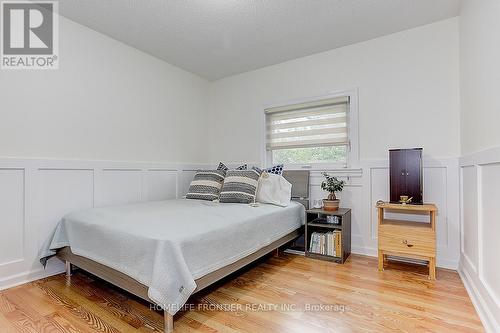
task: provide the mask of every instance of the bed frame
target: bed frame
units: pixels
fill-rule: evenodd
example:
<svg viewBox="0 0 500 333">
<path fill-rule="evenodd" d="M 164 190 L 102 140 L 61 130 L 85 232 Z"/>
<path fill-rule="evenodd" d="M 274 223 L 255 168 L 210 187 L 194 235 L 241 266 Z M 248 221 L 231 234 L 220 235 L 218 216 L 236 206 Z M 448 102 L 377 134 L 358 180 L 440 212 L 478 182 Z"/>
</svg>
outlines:
<svg viewBox="0 0 500 333">
<path fill-rule="evenodd" d="M 66 272 L 66 277 L 70 280 L 72 268 L 72 265 L 82 269 L 151 303 L 156 304 L 148 296 L 148 287 L 125 274 L 89 259 L 72 253 L 70 247 L 65 247 L 57 251 L 56 257 L 65 262 Z M 235 272 L 274 250 L 278 250 L 282 246 L 287 244 L 297 239 L 302 233 L 302 229 L 297 229 L 255 252 L 235 262 L 210 273 L 196 280 L 195 280 L 197 287 L 193 293 L 196 293 L 227 276 Z M 309 171 L 285 171 L 284 176 L 291 183 L 296 190 L 300 189 L 302 193 L 309 193 Z M 165 333 L 173 333 L 173 316 L 164 310 Z M 302 201 L 307 198 L 301 197 Z"/>
</svg>

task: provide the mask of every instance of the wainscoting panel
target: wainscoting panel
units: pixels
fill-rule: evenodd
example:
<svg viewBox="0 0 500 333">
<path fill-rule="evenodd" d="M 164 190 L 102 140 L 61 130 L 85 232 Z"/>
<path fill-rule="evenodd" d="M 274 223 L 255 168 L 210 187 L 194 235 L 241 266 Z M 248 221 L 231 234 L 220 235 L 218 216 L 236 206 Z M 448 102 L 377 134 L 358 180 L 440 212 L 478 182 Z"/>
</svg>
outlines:
<svg viewBox="0 0 500 333">
<path fill-rule="evenodd" d="M 142 195 L 142 178 L 143 174 L 141 170 L 127 169 L 105 169 L 98 173 L 96 192 L 96 207 L 132 203 L 141 201 Z"/>
<path fill-rule="evenodd" d="M 438 248 L 438 252 L 442 249 L 447 250 L 449 233 L 448 230 L 448 219 L 449 219 L 447 203 L 447 167 L 428 167 L 424 169 L 424 193 L 423 197 L 425 202 L 431 202 L 436 204 L 439 210 L 436 219 L 436 230 L 437 238 L 436 243 Z M 459 222 L 457 219 L 456 223 L 457 227 Z"/>
<path fill-rule="evenodd" d="M 94 201 L 94 171 L 87 169 L 76 170 L 68 169 L 39 169 L 37 175 L 38 180 L 37 193 L 35 198 L 34 207 L 37 213 L 38 221 L 34 221 L 36 227 L 38 238 L 36 243 L 38 250 L 44 244 L 49 241 L 51 235 L 49 232 L 54 230 L 57 225 L 60 221 L 62 216 L 72 212 L 93 207 Z"/>
<path fill-rule="evenodd" d="M 432 160 L 424 157 L 423 177 L 424 181 L 424 201 L 434 203 L 438 206 L 437 223 L 437 266 L 455 269 L 458 267 L 460 234 L 459 229 L 459 196 L 452 193 L 458 191 L 458 163 L 456 159 Z M 367 180 L 367 189 L 369 201 L 368 214 L 368 223 L 358 223 L 366 226 L 369 230 L 369 238 L 363 239 L 363 244 L 370 244 L 371 252 L 362 251 L 366 254 L 376 255 L 378 214 L 375 205 L 378 200 L 389 201 L 389 167 L 387 161 L 371 161 L 364 163 Z M 428 214 L 423 215 L 405 214 L 395 211 L 386 213 L 386 218 L 425 222 L 429 220 Z"/>
<path fill-rule="evenodd" d="M 474 273 L 477 274 L 478 258 L 478 227 L 477 223 L 478 209 L 477 176 L 476 166 L 467 166 L 462 168 L 461 169 L 461 192 L 462 224 L 462 252 L 463 256 L 468 262 Z M 467 234 L 467 238 L 463 236 Z"/>
<path fill-rule="evenodd" d="M 177 170 L 167 170 L 155 169 L 153 170 L 148 170 L 145 175 L 145 179 L 146 179 L 144 183 L 145 187 L 143 190 L 146 194 L 144 198 L 147 201 L 155 201 L 160 200 L 175 199 L 177 196 Z"/>
<path fill-rule="evenodd" d="M 24 246 L 25 242 L 24 235 L 25 222 L 24 205 L 25 201 L 24 182 L 24 169 L 0 169 L 0 231 L 0 268 L 24 260 Z"/>
<path fill-rule="evenodd" d="M 499 262 L 500 244 L 499 238 L 500 232 L 500 222 L 498 205 L 500 201 L 500 147 L 496 147 L 460 158 L 461 176 L 460 187 L 462 239 L 459 272 L 487 331 L 488 332 L 500 332 L 500 266 Z"/>
<path fill-rule="evenodd" d="M 387 201 L 390 197 L 389 174 L 389 167 L 373 167 L 369 168 L 370 176 L 369 184 L 370 198 L 370 218 L 369 222 L 370 236 L 372 240 L 378 240 L 378 213 L 376 207 L 376 202 L 379 200 Z"/>
<path fill-rule="evenodd" d="M 480 219 L 479 239 L 480 267 L 480 277 L 487 290 L 491 293 L 498 306 L 500 306 L 500 260 L 499 256 L 500 252 L 499 240 L 500 234 L 500 221 L 499 206 L 500 200 L 500 163 L 494 163 L 481 166 L 480 203 L 480 210 L 481 214 Z"/>
</svg>

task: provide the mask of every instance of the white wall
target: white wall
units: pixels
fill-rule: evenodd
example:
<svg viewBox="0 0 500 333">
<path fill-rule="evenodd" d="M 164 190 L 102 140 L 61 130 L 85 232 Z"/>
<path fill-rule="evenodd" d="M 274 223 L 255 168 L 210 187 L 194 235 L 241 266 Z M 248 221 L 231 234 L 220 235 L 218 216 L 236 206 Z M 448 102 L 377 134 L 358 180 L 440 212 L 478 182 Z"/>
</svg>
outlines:
<svg viewBox="0 0 500 333">
<path fill-rule="evenodd" d="M 461 219 L 462 233 L 460 266 L 459 271 L 488 332 L 500 332 L 500 262 L 499 258 L 500 246 L 498 239 L 500 232 L 500 220 L 498 212 L 498 203 L 500 199 L 500 132 L 498 128 L 500 121 L 500 96 L 497 91 L 500 83 L 500 2 L 496 0 L 465 0 L 462 4 L 460 20 L 460 71 L 461 93 L 461 142 L 463 155 L 460 160 L 461 172 Z"/>
<path fill-rule="evenodd" d="M 500 2 L 496 0 L 483 0 L 479 1 L 467 0 L 462 3 L 460 22 L 460 60 L 461 106 L 461 137 L 462 151 L 464 155 L 500 145 L 500 132 L 498 128 L 500 123 L 500 95 L 498 91 L 500 83 Z"/>
<path fill-rule="evenodd" d="M 377 247 L 377 224 L 374 206 L 377 200 L 389 199 L 388 149 L 399 147 L 424 147 L 424 199 L 438 204 L 439 210 L 437 224 L 438 266 L 456 268 L 459 260 L 459 226 L 458 159 L 460 153 L 459 118 L 458 45 L 458 19 L 454 18 L 429 25 L 276 65 L 216 81 L 211 88 L 211 161 L 262 163 L 262 117 L 263 105 L 293 99 L 324 94 L 332 91 L 359 88 L 359 123 L 361 168 L 357 170 L 328 170 L 328 172 L 348 180 L 347 186 L 340 196 L 342 206 L 353 208 L 352 243 L 354 252 L 375 255 Z M 313 171 L 311 183 L 311 199 L 320 199 L 326 194 L 320 190 L 321 171 Z"/>
<path fill-rule="evenodd" d="M 206 105 L 208 101 L 209 82 L 71 21 L 60 18 L 60 69 L 45 71 L 0 71 L 0 289 L 62 271 L 61 263 L 53 259 L 44 271 L 37 258 L 42 244 L 47 240 L 62 216 L 75 210 L 97 206 L 140 201 L 174 198 L 183 194 L 192 177 L 191 169 L 198 166 L 185 163 L 208 162 L 208 153 L 204 143 L 208 134 Z"/>
<path fill-rule="evenodd" d="M 424 177 L 425 199 L 438 203 L 438 265 L 453 268 L 458 266 L 460 239 L 459 234 L 458 157 L 459 153 L 458 20 L 452 19 L 209 83 L 195 76 L 67 20 L 61 19 L 61 61 L 59 70 L 42 72 L 20 71 L 0 71 L 2 104 L 0 128 L 0 156 L 33 157 L 33 159 L 0 157 L 0 221 L 3 232 L 0 236 L 0 288 L 60 271 L 62 267 L 56 263 L 43 272 L 37 260 L 37 251 L 62 215 L 77 209 L 117 203 L 177 197 L 185 191 L 196 165 L 185 163 L 228 162 L 261 162 L 261 105 L 351 88 L 359 89 L 360 146 L 361 166 L 355 170 L 327 170 L 349 181 L 341 196 L 342 204 L 353 208 L 353 252 L 375 255 L 377 246 L 375 201 L 389 198 L 387 149 L 391 147 L 425 147 Z M 314 171 L 311 182 L 311 198 L 322 198 L 319 171 Z M 122 160 L 131 162 L 100 162 L 95 160 Z"/>
<path fill-rule="evenodd" d="M 324 94 L 328 92 L 353 88 L 359 88 L 359 110 L 360 156 L 362 160 L 373 159 L 386 159 L 388 155 L 387 149 L 391 147 L 424 147 L 425 154 L 432 157 L 458 157 L 460 152 L 459 120 L 458 45 L 458 19 L 454 18 L 433 24 L 272 66 L 223 79 L 213 83 L 211 97 L 211 158 L 213 163 L 219 160 L 231 161 L 248 160 L 257 162 L 261 160 L 261 150 L 262 126 L 261 117 L 263 105 L 299 98 Z"/>
<path fill-rule="evenodd" d="M 1 118 L 0 123 L 0 156 L 141 161 L 188 162 L 205 162 L 209 159 L 205 148 L 200 144 L 207 136 L 207 120 L 206 105 L 209 82 L 196 76 L 80 25 L 61 17 L 60 22 L 60 70 L 36 71 L 25 70 L 0 71 Z"/>
</svg>

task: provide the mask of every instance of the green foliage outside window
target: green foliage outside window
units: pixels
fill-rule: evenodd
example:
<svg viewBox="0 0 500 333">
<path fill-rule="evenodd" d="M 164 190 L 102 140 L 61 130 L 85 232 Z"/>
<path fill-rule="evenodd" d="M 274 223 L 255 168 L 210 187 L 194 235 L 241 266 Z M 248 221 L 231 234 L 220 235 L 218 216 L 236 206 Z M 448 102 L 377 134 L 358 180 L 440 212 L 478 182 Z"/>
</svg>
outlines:
<svg viewBox="0 0 500 333">
<path fill-rule="evenodd" d="M 346 164 L 346 146 L 330 146 L 328 147 L 296 148 L 292 149 L 287 149 L 273 150 L 273 163 L 296 164 L 321 163 L 335 163 Z"/>
</svg>

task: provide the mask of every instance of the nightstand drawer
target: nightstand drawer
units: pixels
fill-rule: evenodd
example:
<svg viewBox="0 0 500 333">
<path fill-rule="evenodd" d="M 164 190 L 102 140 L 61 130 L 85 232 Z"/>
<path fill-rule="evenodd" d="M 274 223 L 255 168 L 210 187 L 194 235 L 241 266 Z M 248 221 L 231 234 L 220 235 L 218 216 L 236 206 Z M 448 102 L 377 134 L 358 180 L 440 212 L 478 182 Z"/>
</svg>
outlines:
<svg viewBox="0 0 500 333">
<path fill-rule="evenodd" d="M 435 257 L 435 239 L 432 234 L 427 232 L 414 234 L 408 233 L 403 234 L 382 232 L 379 235 L 379 249 L 382 250 L 392 252 L 397 252 L 411 254 L 422 256 L 428 256 Z"/>
</svg>

